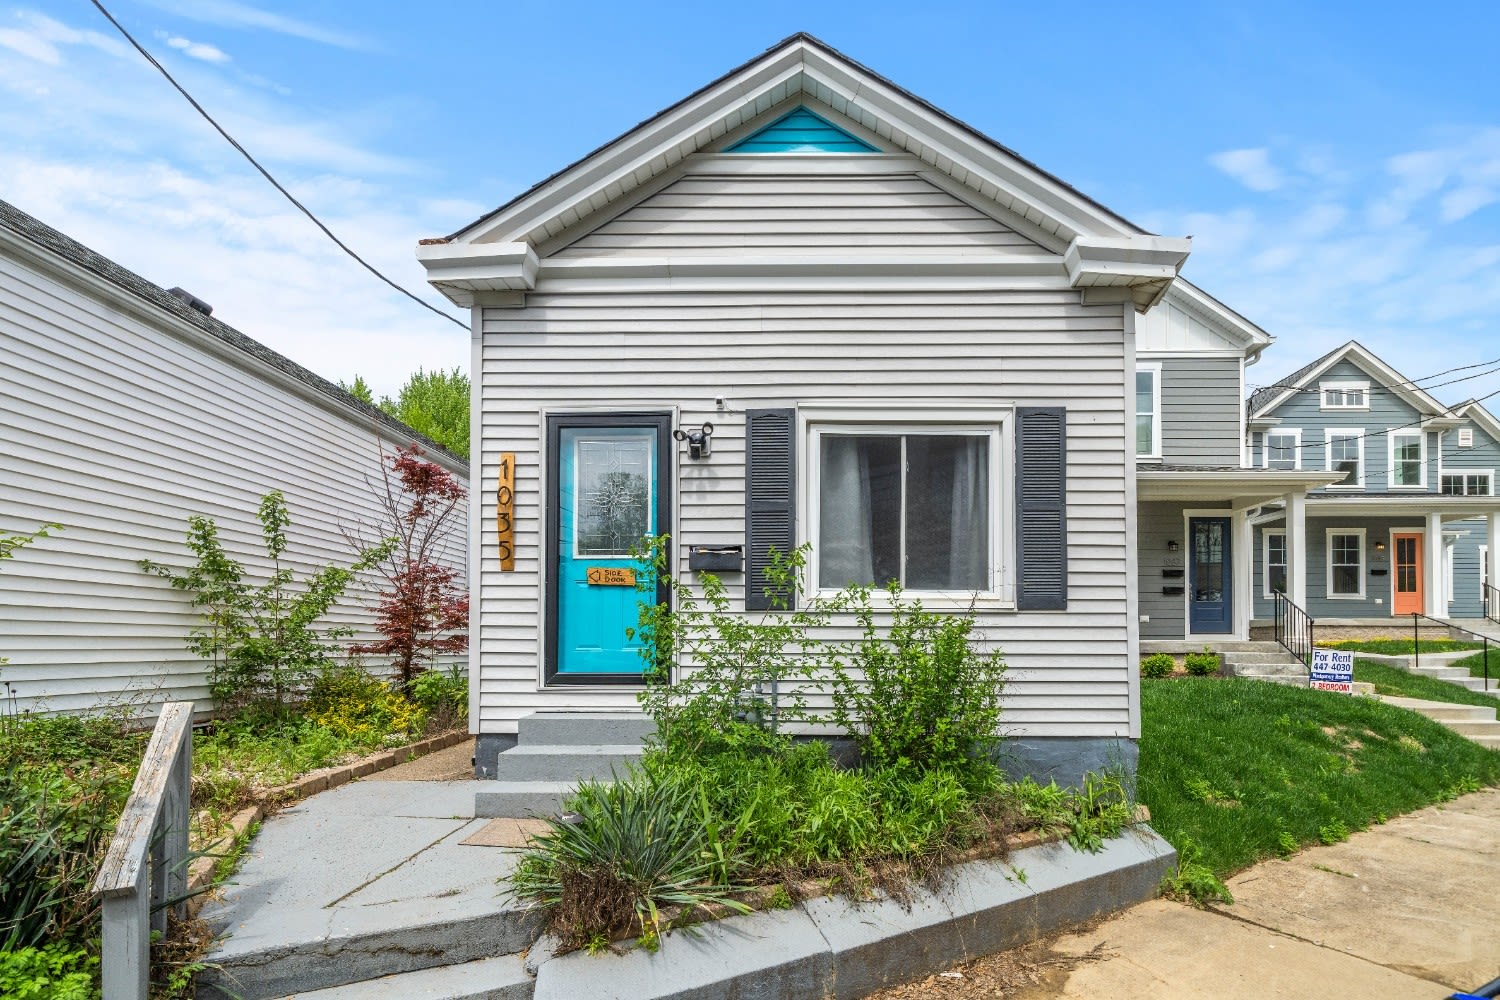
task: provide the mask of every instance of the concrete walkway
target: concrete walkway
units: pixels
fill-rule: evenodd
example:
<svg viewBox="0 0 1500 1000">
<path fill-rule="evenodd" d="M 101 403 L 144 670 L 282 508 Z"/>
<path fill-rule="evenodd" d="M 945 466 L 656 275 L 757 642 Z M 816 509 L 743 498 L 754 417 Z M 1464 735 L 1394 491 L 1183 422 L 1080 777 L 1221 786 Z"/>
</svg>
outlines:
<svg viewBox="0 0 1500 1000">
<path fill-rule="evenodd" d="M 1015 982 L 1017 964 L 1029 971 L 1032 983 L 1003 991 L 1007 1000 L 1110 997 L 1114 1000 L 1257 1000 L 1264 998 L 1439 998 L 1477 987 L 1500 975 L 1500 924 L 1493 915 L 1500 892 L 1500 790 L 1490 789 L 1355 834 L 1346 843 L 1310 848 L 1287 860 L 1263 862 L 1229 882 L 1236 904 L 1204 911 L 1162 900 L 1141 904 L 1086 931 L 1062 936 L 1023 954 L 997 955 L 921 982 L 875 994 L 879 1000 L 992 997 L 998 972 Z"/>
</svg>

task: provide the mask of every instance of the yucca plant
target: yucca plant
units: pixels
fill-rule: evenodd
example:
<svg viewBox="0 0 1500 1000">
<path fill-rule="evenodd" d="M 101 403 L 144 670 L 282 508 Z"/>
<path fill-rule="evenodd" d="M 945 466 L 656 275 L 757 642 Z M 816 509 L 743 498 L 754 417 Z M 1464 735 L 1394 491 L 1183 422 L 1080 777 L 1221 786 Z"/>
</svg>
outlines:
<svg viewBox="0 0 1500 1000">
<path fill-rule="evenodd" d="M 585 781 L 568 803 L 569 811 L 534 838 L 535 846 L 524 855 L 510 879 L 512 895 L 546 912 L 547 929 L 558 936 L 566 950 L 636 930 L 645 941 L 657 942 L 663 929 L 662 908 L 677 906 L 685 913 L 698 906 L 720 905 L 734 912 L 749 912 L 749 907 L 733 897 L 745 887 L 733 883 L 740 864 L 738 834 L 717 818 L 702 791 L 680 781 L 633 772 L 615 783 Z"/>
</svg>

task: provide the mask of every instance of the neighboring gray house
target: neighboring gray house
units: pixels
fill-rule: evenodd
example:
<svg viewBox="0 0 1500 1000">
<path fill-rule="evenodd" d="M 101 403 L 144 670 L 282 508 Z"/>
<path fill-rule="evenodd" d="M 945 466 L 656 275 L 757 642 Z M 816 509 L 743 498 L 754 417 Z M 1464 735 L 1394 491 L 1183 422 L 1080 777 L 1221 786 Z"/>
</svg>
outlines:
<svg viewBox="0 0 1500 1000">
<path fill-rule="evenodd" d="M 1254 593 L 1257 619 L 1270 616 L 1273 592 L 1281 590 L 1318 620 L 1390 625 L 1392 617 L 1416 612 L 1440 618 L 1477 618 L 1485 613 L 1484 586 L 1493 579 L 1499 554 L 1488 542 L 1500 528 L 1500 503 L 1495 480 L 1500 464 L 1500 423 L 1477 401 L 1447 408 L 1353 340 L 1283 380 L 1251 395 L 1247 406 L 1249 463 L 1262 469 L 1319 470 L 1337 478 L 1308 493 L 1304 504 L 1267 508 L 1255 517 Z"/>
<path fill-rule="evenodd" d="M 930 607 L 977 610 L 981 635 L 1003 649 L 1011 669 L 1004 716 L 1023 766 L 1070 775 L 1132 752 L 1139 731 L 1135 465 L 1136 337 L 1171 298 L 1189 242 L 1152 236 L 1027 161 L 809 36 L 793 36 L 446 239 L 424 241 L 417 253 L 436 289 L 473 312 L 474 440 L 472 714 L 481 760 L 514 742 L 519 719 L 537 711 L 635 708 L 643 664 L 624 632 L 636 620 L 627 549 L 642 534 L 671 531 L 684 573 L 692 546 L 710 547 L 735 600 L 753 614 L 766 606 L 762 573 L 769 550 L 811 543 L 815 588 L 899 578 Z M 1179 309 L 1233 315 L 1184 285 Z M 1237 364 L 1225 432 L 1238 465 Z M 713 425 L 708 449 L 678 439 Z"/>
<path fill-rule="evenodd" d="M 213 516 L 230 554 L 255 568 L 266 558 L 255 513 L 260 497 L 274 488 L 285 492 L 293 519 L 287 562 L 300 573 L 318 564 L 353 561 L 339 525 L 374 516 L 376 506 L 366 479 L 379 476 L 381 452 L 416 442 L 438 463 L 467 479 L 467 464 L 375 409 L 164 290 L 115 264 L 4 202 L 0 206 L 0 531 L 29 531 L 49 521 L 66 528 L 0 565 L 0 657 L 9 657 L 0 678 L 14 685 L 21 708 L 86 709 L 108 702 L 206 698 L 205 664 L 184 647 L 185 635 L 200 619 L 185 595 L 138 568 L 143 557 L 182 567 L 192 559 L 183 542 L 190 514 Z M 338 607 L 334 619 L 366 634 L 372 616 L 353 593 Z M 451 540 L 452 558 L 462 566 L 462 527 Z"/>
</svg>

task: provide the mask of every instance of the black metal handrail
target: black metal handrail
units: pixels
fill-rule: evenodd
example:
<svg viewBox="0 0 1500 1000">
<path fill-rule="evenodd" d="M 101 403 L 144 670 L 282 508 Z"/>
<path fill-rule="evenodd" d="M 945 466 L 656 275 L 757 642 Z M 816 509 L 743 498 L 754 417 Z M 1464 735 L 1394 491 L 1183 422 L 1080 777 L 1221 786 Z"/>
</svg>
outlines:
<svg viewBox="0 0 1500 1000">
<path fill-rule="evenodd" d="M 1483 586 L 1483 615 L 1485 619 L 1500 624 L 1500 588 L 1486 582 Z"/>
<path fill-rule="evenodd" d="M 1314 643 L 1315 620 L 1303 609 L 1291 601 L 1284 593 L 1275 592 L 1274 639 L 1310 670 Z"/>
<path fill-rule="evenodd" d="M 1412 669 L 1414 673 L 1420 666 L 1420 629 L 1422 620 L 1429 621 L 1453 631 L 1458 631 L 1481 640 L 1483 647 L 1483 668 L 1484 686 L 1483 690 L 1487 693 L 1491 690 L 1489 664 L 1489 636 L 1474 632 L 1455 623 L 1412 611 L 1413 627 L 1413 642 Z"/>
</svg>

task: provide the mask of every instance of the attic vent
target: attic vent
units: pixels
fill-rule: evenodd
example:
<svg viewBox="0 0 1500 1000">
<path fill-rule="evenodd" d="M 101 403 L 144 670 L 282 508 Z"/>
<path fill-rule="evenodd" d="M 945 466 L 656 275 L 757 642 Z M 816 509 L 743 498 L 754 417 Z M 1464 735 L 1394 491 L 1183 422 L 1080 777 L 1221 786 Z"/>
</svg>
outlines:
<svg viewBox="0 0 1500 1000">
<path fill-rule="evenodd" d="M 206 316 L 211 315 L 214 307 L 180 287 L 168 288 L 168 293 L 181 300 L 190 307 Z"/>
<path fill-rule="evenodd" d="M 725 150 L 730 153 L 873 153 L 880 150 L 805 108 L 799 108 L 783 116 Z"/>
<path fill-rule="evenodd" d="M 1473 447 L 1473 428 L 1459 428 L 1458 435 L 1458 445 L 1461 447 Z"/>
</svg>

